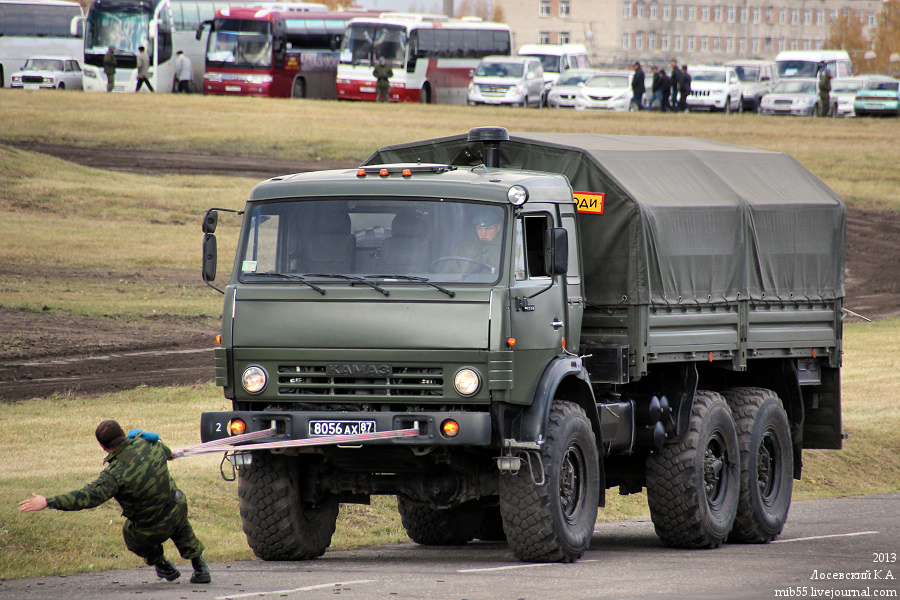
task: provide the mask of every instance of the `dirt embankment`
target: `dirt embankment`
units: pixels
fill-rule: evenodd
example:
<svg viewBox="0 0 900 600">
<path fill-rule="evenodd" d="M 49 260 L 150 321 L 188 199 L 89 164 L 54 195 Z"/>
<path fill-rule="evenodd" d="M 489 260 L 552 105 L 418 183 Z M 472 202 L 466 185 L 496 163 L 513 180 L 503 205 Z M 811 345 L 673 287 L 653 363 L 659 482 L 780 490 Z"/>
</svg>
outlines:
<svg viewBox="0 0 900 600">
<path fill-rule="evenodd" d="M 214 379 L 212 349 L 219 323 L 209 319 L 163 316 L 140 324 L 49 312 L 43 313 L 10 310 L 0 307 L 0 401 L 12 401 L 58 393 L 94 394 L 146 385 L 190 384 Z M 845 307 L 872 319 L 900 316 L 900 214 L 860 210 L 848 207 L 846 290 Z M 146 151 L 131 149 L 88 149 L 71 146 L 25 143 L 16 145 L 22 149 L 50 154 L 72 162 L 100 168 L 141 173 L 213 174 L 252 177 L 260 180 L 281 174 L 330 168 L 353 168 L 355 163 L 307 163 L 250 156 L 203 153 Z M 194 270 L 150 274 L 74 271 L 68 276 L 111 279 L 154 277 L 179 285 L 196 285 L 198 275 Z M 2 273 L 16 275 L 14 267 L 0 266 Z"/>
</svg>

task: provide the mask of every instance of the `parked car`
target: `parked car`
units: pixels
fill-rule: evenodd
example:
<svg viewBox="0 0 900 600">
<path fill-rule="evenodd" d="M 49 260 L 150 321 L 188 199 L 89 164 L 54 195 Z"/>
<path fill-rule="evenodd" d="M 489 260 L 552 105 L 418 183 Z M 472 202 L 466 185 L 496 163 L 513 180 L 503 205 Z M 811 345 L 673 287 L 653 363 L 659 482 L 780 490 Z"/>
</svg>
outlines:
<svg viewBox="0 0 900 600">
<path fill-rule="evenodd" d="M 733 67 L 740 81 L 742 92 L 743 111 L 757 112 L 761 98 L 773 89 L 779 79 L 775 62 L 755 59 L 727 61 L 724 66 Z"/>
<path fill-rule="evenodd" d="M 488 104 L 504 104 L 541 107 L 543 103 L 544 84 L 542 63 L 537 57 L 513 56 L 488 56 L 483 59 L 475 72 L 468 88 L 467 100 L 469 105 Z"/>
<path fill-rule="evenodd" d="M 67 89 L 82 90 L 82 71 L 78 61 L 69 57 L 58 57 L 48 56 L 29 58 L 21 70 L 12 74 L 11 79 L 11 87 L 23 89 Z"/>
<path fill-rule="evenodd" d="M 622 111 L 628 111 L 630 107 L 632 96 L 631 82 L 634 75 L 634 71 L 601 71 L 586 81 L 575 100 L 575 108 L 580 110 L 591 109 Z"/>
<path fill-rule="evenodd" d="M 562 108 L 574 108 L 576 99 L 581 89 L 587 80 L 591 78 L 598 71 L 587 69 L 588 70 L 573 69 L 560 76 L 558 80 L 550 89 L 547 99 L 547 104 L 549 107 Z"/>
<path fill-rule="evenodd" d="M 586 69 L 590 67 L 587 51 L 584 45 L 578 44 L 524 44 L 518 51 L 518 56 L 531 56 L 540 58 L 544 72 L 544 100 L 546 105 L 550 89 L 558 81 L 561 76 L 574 69 Z"/>
<path fill-rule="evenodd" d="M 759 110 L 760 114 L 776 114 L 806 116 L 817 116 L 819 111 L 818 80 L 814 78 L 793 78 L 780 81 L 775 87 L 772 92 L 765 95 L 762 99 Z"/>
<path fill-rule="evenodd" d="M 900 116 L 900 81 L 892 79 L 887 81 L 871 81 L 857 93 L 853 103 L 855 113 L 859 116 L 879 115 Z"/>
<path fill-rule="evenodd" d="M 855 113 L 853 105 L 857 92 L 864 88 L 868 82 L 877 79 L 888 81 L 891 78 L 867 75 L 842 78 L 836 78 L 831 80 L 831 88 L 829 114 L 834 117 L 841 116 L 854 116 Z"/>
<path fill-rule="evenodd" d="M 740 81 L 734 68 L 722 66 L 692 66 L 687 69 L 691 77 L 691 91 L 686 100 L 687 110 L 719 110 L 728 114 L 734 111 L 742 112 L 742 99 L 743 95 Z"/>
</svg>

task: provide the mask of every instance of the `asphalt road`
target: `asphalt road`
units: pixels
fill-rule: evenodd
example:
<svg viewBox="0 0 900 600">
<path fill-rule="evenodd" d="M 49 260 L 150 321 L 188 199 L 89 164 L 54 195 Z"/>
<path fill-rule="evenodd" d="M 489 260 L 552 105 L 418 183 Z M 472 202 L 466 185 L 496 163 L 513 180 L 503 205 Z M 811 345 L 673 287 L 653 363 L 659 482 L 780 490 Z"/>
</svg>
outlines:
<svg viewBox="0 0 900 600">
<path fill-rule="evenodd" d="M 518 563 L 502 543 L 474 543 L 463 547 L 435 548 L 406 543 L 355 551 L 328 552 L 319 560 L 300 563 L 272 563 L 253 561 L 212 564 L 213 584 L 193 585 L 188 582 L 189 565 L 178 564 L 185 575 L 174 583 L 158 580 L 150 568 L 0 582 L 0 599 L 107 600 L 128 598 L 172 600 L 280 599 L 315 600 L 340 596 L 345 598 L 506 600 L 667 598 L 728 599 L 871 597 L 898 597 L 900 586 L 900 494 L 795 502 L 782 537 L 769 545 L 726 545 L 716 550 L 692 551 L 667 549 L 660 544 L 649 521 L 626 521 L 597 525 L 590 551 L 575 565 Z"/>
</svg>

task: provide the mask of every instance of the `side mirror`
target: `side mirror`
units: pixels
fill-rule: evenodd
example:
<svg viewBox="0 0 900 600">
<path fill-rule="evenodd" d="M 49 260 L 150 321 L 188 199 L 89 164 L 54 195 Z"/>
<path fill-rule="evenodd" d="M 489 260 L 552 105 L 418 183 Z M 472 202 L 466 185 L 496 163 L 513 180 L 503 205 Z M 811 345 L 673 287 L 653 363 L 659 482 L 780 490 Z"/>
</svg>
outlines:
<svg viewBox="0 0 900 600">
<path fill-rule="evenodd" d="M 148 39 L 153 40 L 157 38 L 158 34 L 158 29 L 159 25 L 158 21 L 154 20 L 149 23 Z"/>
<path fill-rule="evenodd" d="M 203 252 L 202 275 L 204 282 L 208 283 L 215 280 L 217 265 L 217 246 L 216 237 L 212 234 L 208 233 L 204 236 L 203 245 Z"/>
<path fill-rule="evenodd" d="M 545 232 L 544 247 L 544 263 L 546 272 L 545 274 L 550 276 L 566 274 L 568 269 L 568 237 L 567 230 L 563 228 L 551 228 Z"/>
<path fill-rule="evenodd" d="M 83 27 L 84 17 L 80 16 L 76 16 L 71 19 L 70 24 L 70 34 L 72 37 L 81 38 L 83 37 Z"/>
<path fill-rule="evenodd" d="M 202 226 L 202 232 L 205 234 L 213 234 L 216 230 L 218 219 L 218 211 L 214 209 L 209 209 L 204 215 Z"/>
</svg>

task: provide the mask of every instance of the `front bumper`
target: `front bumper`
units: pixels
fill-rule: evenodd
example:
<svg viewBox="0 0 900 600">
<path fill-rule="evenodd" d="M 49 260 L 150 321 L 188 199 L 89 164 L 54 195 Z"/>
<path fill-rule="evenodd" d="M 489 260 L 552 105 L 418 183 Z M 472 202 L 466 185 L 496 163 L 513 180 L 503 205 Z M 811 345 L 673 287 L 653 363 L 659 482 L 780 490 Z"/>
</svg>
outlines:
<svg viewBox="0 0 900 600">
<path fill-rule="evenodd" d="M 310 421 L 374 421 L 377 432 L 407 429 L 418 427 L 422 435 L 402 438 L 366 441 L 365 445 L 450 446 L 479 446 L 486 447 L 491 445 L 491 415 L 486 412 L 438 411 L 394 412 L 282 411 L 268 410 L 264 411 L 236 411 L 204 412 L 201 416 L 201 439 L 203 443 L 229 437 L 230 423 L 237 418 L 246 424 L 246 434 L 275 427 L 277 431 L 275 436 L 256 441 L 302 440 L 317 437 L 309 435 Z M 459 433 L 451 438 L 441 433 L 441 425 L 450 418 L 459 424 Z"/>
</svg>

